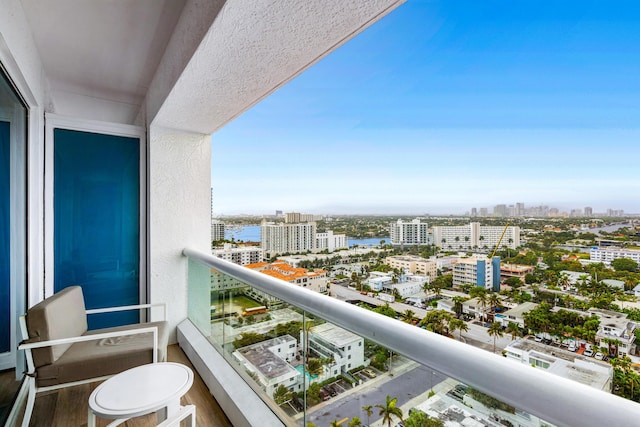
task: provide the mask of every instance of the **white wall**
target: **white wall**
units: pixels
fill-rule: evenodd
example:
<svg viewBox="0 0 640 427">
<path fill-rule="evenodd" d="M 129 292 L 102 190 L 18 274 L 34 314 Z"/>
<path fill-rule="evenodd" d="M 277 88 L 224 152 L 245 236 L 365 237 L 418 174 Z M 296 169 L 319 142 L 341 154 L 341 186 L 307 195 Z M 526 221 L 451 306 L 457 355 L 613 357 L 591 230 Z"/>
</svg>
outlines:
<svg viewBox="0 0 640 427">
<path fill-rule="evenodd" d="M 187 317 L 187 259 L 182 254 L 183 248 L 188 247 L 206 252 L 210 250 L 209 232 L 210 218 L 210 139 L 209 135 L 187 134 L 152 126 L 150 130 L 149 153 L 149 193 L 150 203 L 149 212 L 150 290 L 151 302 L 169 302 L 168 317 L 173 331 L 169 342 L 175 342 L 175 326 Z"/>
</svg>

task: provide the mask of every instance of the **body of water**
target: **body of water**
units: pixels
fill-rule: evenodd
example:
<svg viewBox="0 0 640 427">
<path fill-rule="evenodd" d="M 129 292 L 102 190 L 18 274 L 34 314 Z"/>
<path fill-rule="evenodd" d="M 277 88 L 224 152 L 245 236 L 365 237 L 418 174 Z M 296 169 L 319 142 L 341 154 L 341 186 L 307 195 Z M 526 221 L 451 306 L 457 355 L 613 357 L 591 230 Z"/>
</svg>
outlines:
<svg viewBox="0 0 640 427">
<path fill-rule="evenodd" d="M 225 239 L 246 242 L 260 242 L 261 240 L 260 225 L 252 225 L 248 226 L 233 228 L 229 228 L 225 230 Z M 349 248 L 355 245 L 364 246 L 368 246 L 372 245 L 376 246 L 380 245 L 380 241 L 384 240 L 386 244 L 390 243 L 390 237 L 377 237 L 375 238 L 362 238 L 358 239 L 352 238 L 347 239 Z"/>
<path fill-rule="evenodd" d="M 225 228 L 225 239 L 230 240 L 240 241 L 247 242 L 260 242 L 261 238 L 260 225 L 250 225 L 252 226 L 247 226 L 235 228 Z"/>
</svg>

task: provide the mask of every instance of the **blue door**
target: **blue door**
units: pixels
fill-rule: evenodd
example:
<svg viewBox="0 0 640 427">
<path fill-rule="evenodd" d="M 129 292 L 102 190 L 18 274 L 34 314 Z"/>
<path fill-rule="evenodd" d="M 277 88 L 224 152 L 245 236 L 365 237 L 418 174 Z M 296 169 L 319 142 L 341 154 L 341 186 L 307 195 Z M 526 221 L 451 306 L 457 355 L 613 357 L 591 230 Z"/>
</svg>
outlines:
<svg viewBox="0 0 640 427">
<path fill-rule="evenodd" d="M 54 288 L 56 292 L 68 286 L 80 285 L 83 289 L 87 309 L 138 304 L 140 297 L 139 275 L 140 264 L 140 139 L 64 129 L 54 129 Z M 138 322 L 139 312 L 122 312 L 124 313 L 93 315 L 89 317 L 89 328 L 93 329 Z"/>
</svg>

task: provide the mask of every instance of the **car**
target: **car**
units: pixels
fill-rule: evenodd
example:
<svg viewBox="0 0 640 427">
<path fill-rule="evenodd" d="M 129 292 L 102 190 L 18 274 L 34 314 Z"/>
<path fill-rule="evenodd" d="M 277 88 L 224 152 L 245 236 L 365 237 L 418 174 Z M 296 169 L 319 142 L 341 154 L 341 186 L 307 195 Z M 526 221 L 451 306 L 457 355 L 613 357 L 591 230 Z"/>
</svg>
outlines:
<svg viewBox="0 0 640 427">
<path fill-rule="evenodd" d="M 362 372 L 364 375 L 370 378 L 374 378 L 377 376 L 375 372 L 371 369 L 367 368 L 365 369 L 363 369 Z"/>
<path fill-rule="evenodd" d="M 604 357 L 603 353 L 599 352 L 597 353 L 596 353 L 594 357 L 595 357 L 595 359 L 599 360 L 603 360 L 604 358 Z"/>
<path fill-rule="evenodd" d="M 572 352 L 575 352 L 577 349 L 576 345 L 574 343 L 570 343 L 568 347 L 568 350 Z"/>
<path fill-rule="evenodd" d="M 538 336 L 535 336 L 534 339 L 537 342 L 542 342 L 543 338 L 542 340 L 542 337 Z"/>
<path fill-rule="evenodd" d="M 594 355 L 593 351 L 590 349 L 588 349 L 584 351 L 583 355 L 586 356 L 590 357 Z"/>
</svg>

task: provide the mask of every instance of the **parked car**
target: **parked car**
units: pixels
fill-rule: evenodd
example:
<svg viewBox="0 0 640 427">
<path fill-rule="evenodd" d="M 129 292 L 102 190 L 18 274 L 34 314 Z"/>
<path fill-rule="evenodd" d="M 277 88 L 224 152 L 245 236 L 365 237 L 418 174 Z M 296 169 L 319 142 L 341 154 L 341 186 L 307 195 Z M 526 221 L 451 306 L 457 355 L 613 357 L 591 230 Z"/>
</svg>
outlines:
<svg viewBox="0 0 640 427">
<path fill-rule="evenodd" d="M 603 353 L 599 352 L 597 353 L 596 353 L 594 357 L 595 357 L 595 359 L 599 360 L 603 360 L 604 358 L 604 357 Z"/>
<path fill-rule="evenodd" d="M 594 355 L 593 351 L 590 349 L 586 349 L 588 350 L 585 350 L 583 354 L 585 355 L 583 356 L 586 356 L 590 357 Z"/>
<path fill-rule="evenodd" d="M 370 378 L 374 378 L 377 376 L 375 372 L 371 369 L 370 368 L 367 368 L 363 369 L 362 373 L 366 376 Z"/>
<path fill-rule="evenodd" d="M 574 343 L 570 343 L 568 347 L 568 350 L 574 352 L 578 349 L 577 348 L 575 344 Z"/>
</svg>

